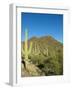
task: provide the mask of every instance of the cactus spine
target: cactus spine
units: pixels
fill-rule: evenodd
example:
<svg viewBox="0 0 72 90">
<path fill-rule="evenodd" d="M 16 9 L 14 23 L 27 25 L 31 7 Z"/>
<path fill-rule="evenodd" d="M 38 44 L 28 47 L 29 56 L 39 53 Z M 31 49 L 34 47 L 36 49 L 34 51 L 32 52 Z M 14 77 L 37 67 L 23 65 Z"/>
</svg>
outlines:
<svg viewBox="0 0 72 90">
<path fill-rule="evenodd" d="M 22 50 L 23 55 L 24 53 L 25 59 L 26 60 L 28 60 L 28 56 L 31 52 L 32 47 L 32 43 L 31 41 L 29 46 L 30 46 L 28 49 L 28 30 L 26 28 L 25 33 L 25 41 L 24 50 Z"/>
</svg>

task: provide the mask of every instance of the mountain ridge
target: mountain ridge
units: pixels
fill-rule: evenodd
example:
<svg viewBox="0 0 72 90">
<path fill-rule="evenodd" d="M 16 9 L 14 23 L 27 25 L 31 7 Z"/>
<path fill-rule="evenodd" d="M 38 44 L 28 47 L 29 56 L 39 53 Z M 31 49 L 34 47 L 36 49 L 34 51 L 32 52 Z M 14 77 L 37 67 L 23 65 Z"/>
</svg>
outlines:
<svg viewBox="0 0 72 90">
<path fill-rule="evenodd" d="M 47 36 L 42 36 L 40 37 L 34 36 L 28 39 L 28 41 L 33 40 L 35 40 L 40 39 L 38 40 L 43 39 L 49 39 L 54 40 L 62 44 L 64 44 L 62 42 L 49 35 Z M 22 43 L 24 42 L 23 40 Z"/>
</svg>

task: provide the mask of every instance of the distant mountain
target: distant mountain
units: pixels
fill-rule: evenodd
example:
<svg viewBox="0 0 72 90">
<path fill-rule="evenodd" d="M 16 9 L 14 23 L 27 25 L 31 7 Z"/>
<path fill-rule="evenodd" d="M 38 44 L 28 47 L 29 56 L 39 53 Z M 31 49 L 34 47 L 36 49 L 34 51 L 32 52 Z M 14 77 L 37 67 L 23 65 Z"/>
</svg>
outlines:
<svg viewBox="0 0 72 90">
<path fill-rule="evenodd" d="M 35 67 L 37 67 L 45 73 L 45 75 L 62 75 L 63 73 L 63 44 L 55 39 L 51 36 L 45 36 L 41 37 L 33 37 L 28 40 L 28 45 L 29 47 L 31 41 L 33 43 L 31 53 L 29 54 L 29 58 L 31 62 L 35 65 L 37 66 Z M 25 42 L 22 42 L 21 45 L 21 49 L 25 50 L 24 49 Z M 22 55 L 24 58 L 23 52 Z"/>
</svg>

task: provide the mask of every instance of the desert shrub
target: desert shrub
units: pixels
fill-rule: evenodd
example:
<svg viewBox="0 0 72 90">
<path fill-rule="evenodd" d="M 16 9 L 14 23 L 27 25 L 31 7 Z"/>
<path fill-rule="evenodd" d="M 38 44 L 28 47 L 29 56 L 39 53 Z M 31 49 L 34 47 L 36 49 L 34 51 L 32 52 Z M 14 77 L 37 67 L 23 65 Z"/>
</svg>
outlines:
<svg viewBox="0 0 72 90">
<path fill-rule="evenodd" d="M 61 64 L 57 61 L 59 60 L 53 57 L 48 57 L 50 58 L 45 59 L 43 64 L 44 68 L 43 66 L 42 70 L 45 74 L 46 75 L 58 75 L 62 74 L 63 70 L 62 71 L 62 67 L 63 69 L 62 64 Z"/>
<path fill-rule="evenodd" d="M 37 67 L 41 68 L 40 69 L 44 68 L 44 64 L 39 64 Z"/>
<path fill-rule="evenodd" d="M 42 64 L 44 61 L 45 56 L 44 58 L 44 56 L 40 54 L 41 55 L 34 55 L 31 57 L 31 61 L 36 65 Z"/>
</svg>

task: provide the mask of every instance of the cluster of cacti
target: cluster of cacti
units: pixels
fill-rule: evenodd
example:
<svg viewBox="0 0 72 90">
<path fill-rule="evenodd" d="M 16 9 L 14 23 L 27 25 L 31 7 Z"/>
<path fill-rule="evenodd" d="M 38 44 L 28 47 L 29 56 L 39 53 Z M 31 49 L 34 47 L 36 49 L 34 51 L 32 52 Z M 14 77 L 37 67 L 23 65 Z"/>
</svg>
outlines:
<svg viewBox="0 0 72 90">
<path fill-rule="evenodd" d="M 34 45 L 33 53 L 34 55 L 38 55 L 40 52 L 39 46 L 36 42 Z"/>
<path fill-rule="evenodd" d="M 22 52 L 25 57 L 25 60 L 28 60 L 28 57 L 31 52 L 32 46 L 32 42 L 30 42 L 29 48 L 28 45 L 28 30 L 26 28 L 25 33 L 25 42 L 24 49 L 22 49 Z"/>
</svg>

